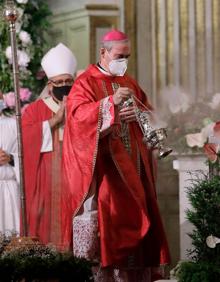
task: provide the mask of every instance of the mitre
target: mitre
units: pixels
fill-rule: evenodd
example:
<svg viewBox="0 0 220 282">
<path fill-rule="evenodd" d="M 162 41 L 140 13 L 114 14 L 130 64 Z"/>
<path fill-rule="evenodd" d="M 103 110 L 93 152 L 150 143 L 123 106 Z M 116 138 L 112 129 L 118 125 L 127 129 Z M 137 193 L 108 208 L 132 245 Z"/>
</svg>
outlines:
<svg viewBox="0 0 220 282">
<path fill-rule="evenodd" d="M 59 43 L 58 45 L 48 51 L 44 56 L 41 62 L 42 67 L 46 74 L 48 78 L 54 77 L 63 74 L 68 74 L 73 75 L 76 71 L 77 62 L 75 57 L 71 50 L 62 43 Z"/>
</svg>

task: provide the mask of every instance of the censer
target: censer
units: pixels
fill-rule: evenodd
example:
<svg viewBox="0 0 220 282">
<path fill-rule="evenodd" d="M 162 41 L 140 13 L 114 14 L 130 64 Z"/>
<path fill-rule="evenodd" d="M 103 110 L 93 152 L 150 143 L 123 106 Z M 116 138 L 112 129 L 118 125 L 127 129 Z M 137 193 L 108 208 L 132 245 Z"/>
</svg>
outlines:
<svg viewBox="0 0 220 282">
<path fill-rule="evenodd" d="M 135 108 L 135 112 L 137 121 L 143 134 L 143 142 L 149 146 L 151 148 L 157 148 L 158 150 L 158 158 L 160 159 L 165 157 L 169 155 L 172 151 L 173 150 L 165 145 L 165 141 L 167 137 L 167 133 L 166 128 L 161 127 L 157 128 L 156 127 L 154 128 L 150 120 L 151 116 L 152 113 L 142 103 L 137 97 L 133 95 L 122 104 L 122 109 L 123 107 L 134 106 Z M 146 110 L 147 111 L 142 111 L 139 109 L 135 100 L 136 100 L 143 105 Z"/>
</svg>

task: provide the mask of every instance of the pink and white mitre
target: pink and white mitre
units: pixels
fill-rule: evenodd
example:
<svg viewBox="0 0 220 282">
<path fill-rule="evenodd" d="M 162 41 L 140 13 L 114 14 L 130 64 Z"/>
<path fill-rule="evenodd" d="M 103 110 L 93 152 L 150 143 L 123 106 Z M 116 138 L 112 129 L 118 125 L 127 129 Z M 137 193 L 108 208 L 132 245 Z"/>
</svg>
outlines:
<svg viewBox="0 0 220 282">
<path fill-rule="evenodd" d="M 104 36 L 102 38 L 102 42 L 113 41 L 117 41 L 128 40 L 128 36 L 124 33 L 118 30 L 114 29 L 115 30 L 112 30 L 104 34 Z"/>
</svg>

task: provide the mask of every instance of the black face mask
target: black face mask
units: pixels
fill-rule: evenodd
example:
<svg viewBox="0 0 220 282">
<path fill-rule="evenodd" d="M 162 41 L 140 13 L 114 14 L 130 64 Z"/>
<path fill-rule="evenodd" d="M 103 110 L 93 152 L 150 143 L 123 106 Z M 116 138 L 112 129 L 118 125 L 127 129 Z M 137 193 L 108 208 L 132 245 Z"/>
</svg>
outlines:
<svg viewBox="0 0 220 282">
<path fill-rule="evenodd" d="M 72 87 L 73 86 L 69 86 L 65 85 L 66 86 L 61 86 L 59 87 L 53 86 L 53 94 L 57 100 L 62 101 L 64 96 L 67 96 L 69 93 Z"/>
</svg>

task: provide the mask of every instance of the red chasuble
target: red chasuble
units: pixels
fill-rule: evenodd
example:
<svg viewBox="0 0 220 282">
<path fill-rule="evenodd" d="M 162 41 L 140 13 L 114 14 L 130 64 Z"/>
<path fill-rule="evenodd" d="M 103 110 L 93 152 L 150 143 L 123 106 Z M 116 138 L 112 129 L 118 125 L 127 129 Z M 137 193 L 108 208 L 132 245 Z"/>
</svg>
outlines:
<svg viewBox="0 0 220 282">
<path fill-rule="evenodd" d="M 38 237 L 43 244 L 52 243 L 58 246 L 60 242 L 60 226 L 61 222 L 60 217 L 60 185 L 61 148 L 58 133 L 58 129 L 53 130 L 53 151 L 49 152 L 41 153 L 42 137 L 42 123 L 52 117 L 53 113 L 42 100 L 37 100 L 37 101 L 29 105 L 25 111 L 22 117 L 23 142 L 24 146 L 24 160 L 25 182 L 26 203 L 27 213 L 28 235 Z"/>
<path fill-rule="evenodd" d="M 156 266 L 169 263 L 169 252 L 158 208 L 155 191 L 154 164 L 152 153 L 142 141 L 142 134 L 137 122 L 129 122 L 129 150 L 126 149 L 121 137 L 117 136 L 118 124 L 112 125 L 112 131 L 104 137 L 100 136 L 100 128 L 102 121 L 102 114 L 103 99 L 114 94 L 115 86 L 128 87 L 132 89 L 137 97 L 150 109 L 146 96 L 133 79 L 128 76 L 116 77 L 105 75 L 94 65 L 90 65 L 86 71 L 76 80 L 67 101 L 67 118 L 65 127 L 63 149 L 64 171 L 67 182 L 65 189 L 62 214 L 63 222 L 62 227 L 64 244 L 68 245 L 71 241 L 72 223 L 72 217 L 77 214 L 88 194 L 91 183 L 95 180 L 97 184 L 99 227 L 101 251 L 101 263 L 103 267 L 114 265 L 122 265 L 131 254 L 137 253 L 143 266 Z M 115 106 L 115 117 L 117 111 Z"/>
</svg>

